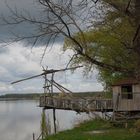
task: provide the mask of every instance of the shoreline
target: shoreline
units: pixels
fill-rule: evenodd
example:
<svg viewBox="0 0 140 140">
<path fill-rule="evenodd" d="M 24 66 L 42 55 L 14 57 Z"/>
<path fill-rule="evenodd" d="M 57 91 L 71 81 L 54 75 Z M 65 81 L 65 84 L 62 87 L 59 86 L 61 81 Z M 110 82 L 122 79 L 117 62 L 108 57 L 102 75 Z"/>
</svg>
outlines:
<svg viewBox="0 0 140 140">
<path fill-rule="evenodd" d="M 74 127 L 73 129 L 59 132 L 56 134 L 45 136 L 47 137 L 43 140 L 130 140 L 135 139 L 133 140 L 138 140 L 140 139 L 140 135 L 139 131 L 136 130 L 135 123 L 130 122 L 128 129 L 127 127 L 126 129 L 124 124 L 120 124 L 114 123 L 114 124 L 110 121 L 108 121 L 100 119 L 93 119 L 95 120 L 91 120 L 83 122 Z"/>
</svg>

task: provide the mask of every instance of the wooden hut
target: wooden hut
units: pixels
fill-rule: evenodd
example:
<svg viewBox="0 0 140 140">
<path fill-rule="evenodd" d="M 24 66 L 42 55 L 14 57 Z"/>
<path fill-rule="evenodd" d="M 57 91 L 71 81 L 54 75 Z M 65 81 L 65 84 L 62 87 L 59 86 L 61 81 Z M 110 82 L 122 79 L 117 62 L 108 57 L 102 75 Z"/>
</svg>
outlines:
<svg viewBox="0 0 140 140">
<path fill-rule="evenodd" d="M 112 85 L 113 93 L 113 111 L 116 112 L 123 112 L 123 114 L 129 114 L 129 117 L 135 117 L 133 116 L 140 118 L 140 115 L 136 116 L 136 115 L 140 113 L 140 81 L 137 80 L 132 78 L 130 80 L 130 78 L 128 79 L 124 79 L 117 82 Z"/>
</svg>

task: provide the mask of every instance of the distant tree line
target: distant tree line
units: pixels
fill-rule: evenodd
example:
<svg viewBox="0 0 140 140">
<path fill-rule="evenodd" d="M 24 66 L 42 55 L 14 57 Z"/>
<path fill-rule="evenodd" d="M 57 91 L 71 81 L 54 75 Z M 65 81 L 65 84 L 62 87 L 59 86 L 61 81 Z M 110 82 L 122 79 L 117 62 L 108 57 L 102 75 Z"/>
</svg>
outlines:
<svg viewBox="0 0 140 140">
<path fill-rule="evenodd" d="M 7 100 L 7 98 L 12 99 L 38 99 L 41 95 L 42 94 L 34 93 L 30 93 L 28 94 L 9 94 L 1 95 L 0 98 L 2 99 L 6 98 Z"/>
<path fill-rule="evenodd" d="M 11 93 L 13 94 L 8 94 L 2 95 L 1 94 L 0 99 L 40 99 L 38 98 L 44 94 L 42 93 L 33 93 L 19 94 Z M 104 92 L 100 91 L 102 92 L 74 92 L 72 95 L 75 97 L 88 97 L 99 96 L 99 97 L 104 95 Z M 53 93 L 54 96 L 59 96 L 59 93 Z"/>
</svg>

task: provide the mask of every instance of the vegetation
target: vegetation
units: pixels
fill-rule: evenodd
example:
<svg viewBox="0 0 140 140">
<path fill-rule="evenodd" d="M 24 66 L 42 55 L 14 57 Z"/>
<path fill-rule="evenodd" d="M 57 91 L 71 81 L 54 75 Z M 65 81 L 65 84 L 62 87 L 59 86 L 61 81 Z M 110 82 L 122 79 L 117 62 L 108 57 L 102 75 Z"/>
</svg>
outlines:
<svg viewBox="0 0 140 140">
<path fill-rule="evenodd" d="M 94 25 L 94 28 L 87 31 L 81 33 L 81 32 L 76 33 L 73 37 L 81 43 L 79 44 L 85 44 L 82 47 L 84 51 L 85 54 L 81 53 L 74 56 L 72 60 L 72 65 L 78 65 L 82 63 L 86 66 L 86 70 L 91 71 L 92 68 L 96 67 L 99 71 L 99 80 L 108 88 L 113 83 L 119 79 L 130 76 L 133 77 L 139 77 L 139 66 L 140 60 L 139 58 L 140 54 L 136 48 L 135 39 L 137 40 L 137 43 L 139 43 L 138 35 L 136 38 L 136 33 L 138 29 L 140 21 L 140 19 L 135 20 L 140 16 L 136 15 L 134 17 L 134 13 L 136 14 L 137 10 L 136 6 L 138 3 L 138 1 L 130 1 L 126 0 L 126 1 L 105 0 L 105 6 L 107 1 L 109 8 L 106 13 L 103 20 L 102 19 L 98 24 Z M 71 49 L 75 51 L 76 45 L 70 38 L 66 38 L 64 46 L 64 50 Z M 101 63 L 96 64 L 95 60 L 96 60 Z M 131 16 L 126 12 L 130 12 L 132 14 Z"/>
<path fill-rule="evenodd" d="M 11 100 L 22 99 L 40 99 L 38 98 L 42 95 L 38 93 L 29 93 L 27 94 L 8 94 L 2 95 L 0 96 L 0 100 L 9 100 L 7 99 Z"/>
<path fill-rule="evenodd" d="M 133 126 L 132 124 L 129 128 L 125 129 L 121 126 L 122 127 L 117 126 L 119 127 L 113 126 L 113 124 L 111 122 L 102 120 L 92 120 L 83 123 L 75 127 L 74 129 L 65 131 L 63 132 L 59 132 L 58 134 L 49 136 L 44 140 L 130 140 L 134 139 L 135 140 L 139 140 L 140 138 L 140 133 L 132 131 L 134 130 Z"/>
<path fill-rule="evenodd" d="M 21 32 L 14 33 L 15 37 L 7 41 L 14 42 L 25 40 L 33 44 L 33 45 L 38 44 L 44 42 L 46 47 L 51 44 L 56 40 L 61 38 L 65 38 L 64 50 L 68 49 L 72 49 L 74 54 L 71 57 L 70 62 L 75 65 L 82 64 L 85 66 L 85 71 L 90 71 L 94 68 L 97 68 L 100 72 L 100 77 L 101 81 L 105 82 L 107 86 L 111 84 L 111 82 L 121 77 L 130 75 L 136 77 L 136 78 L 140 77 L 139 67 L 140 65 L 140 15 L 139 17 L 140 9 L 140 1 L 138 0 L 97 0 L 80 0 L 76 1 L 72 0 L 61 0 L 57 1 L 53 0 L 37 0 L 40 7 L 41 16 L 31 16 L 28 12 L 18 11 L 16 7 L 15 10 L 8 7 L 12 15 L 7 18 L 2 16 L 2 25 L 10 27 L 17 25 L 28 25 L 34 28 L 33 33 L 27 34 L 19 33 Z M 45 53 L 46 49 L 45 47 L 43 57 Z"/>
<path fill-rule="evenodd" d="M 138 120 L 134 123 L 134 127 L 136 132 L 140 132 L 140 120 Z"/>
<path fill-rule="evenodd" d="M 41 129 L 42 139 L 49 135 L 51 132 L 51 126 L 50 121 L 48 115 L 46 118 L 45 110 L 43 109 L 41 116 Z"/>
</svg>

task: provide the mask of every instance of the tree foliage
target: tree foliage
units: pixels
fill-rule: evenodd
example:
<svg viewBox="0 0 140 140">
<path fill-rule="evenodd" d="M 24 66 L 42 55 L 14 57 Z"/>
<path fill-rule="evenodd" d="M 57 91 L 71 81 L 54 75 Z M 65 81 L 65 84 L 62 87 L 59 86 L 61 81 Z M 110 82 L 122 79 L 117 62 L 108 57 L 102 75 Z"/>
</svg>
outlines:
<svg viewBox="0 0 140 140">
<path fill-rule="evenodd" d="M 133 76 L 131 77 L 139 76 L 139 71 L 140 55 L 137 49 L 135 49 L 134 40 L 135 35 L 137 30 L 138 24 L 136 23 L 135 16 L 128 16 L 126 13 L 128 9 L 126 9 L 128 5 L 128 1 L 112 1 L 114 0 L 110 1 L 104 0 L 109 3 L 109 5 L 113 6 L 113 9 L 110 8 L 106 14 L 103 20 L 104 21 L 99 22 L 94 28 L 81 34 L 77 32 L 74 36 L 81 44 L 85 44 L 87 45 L 82 45 L 84 49 L 84 53 L 87 55 L 75 55 L 75 56 L 72 61 L 72 64 L 77 64 L 82 63 L 86 65 L 86 67 L 89 67 L 89 71 L 93 66 L 94 68 L 94 63 L 89 63 L 86 57 L 84 56 L 88 55 L 90 58 L 95 59 L 104 64 L 108 64 L 113 67 L 116 68 L 115 70 L 110 68 L 110 69 L 104 67 L 100 67 L 100 65 L 95 66 L 99 71 L 99 78 L 102 82 L 107 83 L 104 85 L 108 86 L 111 85 L 114 81 L 124 77 Z M 64 50 L 68 49 L 72 49 L 75 50 L 75 44 L 68 38 L 66 38 L 64 46 Z M 130 9 L 129 14 L 132 11 L 134 7 Z M 82 38 L 83 34 L 84 34 L 84 41 Z M 132 6 L 134 3 L 130 5 Z"/>
</svg>

